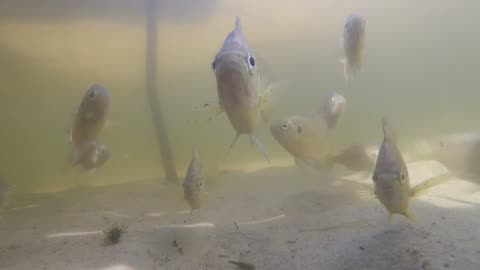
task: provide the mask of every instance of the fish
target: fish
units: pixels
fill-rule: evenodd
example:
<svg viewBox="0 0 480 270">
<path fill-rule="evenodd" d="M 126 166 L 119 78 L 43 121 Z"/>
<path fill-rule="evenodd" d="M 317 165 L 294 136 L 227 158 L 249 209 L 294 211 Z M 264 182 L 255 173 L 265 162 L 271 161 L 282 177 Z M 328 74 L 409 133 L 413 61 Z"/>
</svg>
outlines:
<svg viewBox="0 0 480 270">
<path fill-rule="evenodd" d="M 212 65 L 216 80 L 219 105 L 218 112 L 225 112 L 231 125 L 236 132 L 236 134 L 225 155 L 226 159 L 241 134 L 245 134 L 249 136 L 251 144 L 259 148 L 266 160 L 270 163 L 270 158 L 258 137 L 256 133 L 260 120 L 260 110 L 262 106 L 259 93 L 260 85 L 260 72 L 257 60 L 244 34 L 242 24 L 240 19 L 237 15 L 234 30 L 229 33 L 224 42 L 221 48 L 216 55 Z"/>
<path fill-rule="evenodd" d="M 391 221 L 393 215 L 398 214 L 403 215 L 414 223 L 415 219 L 409 208 L 409 202 L 410 198 L 418 196 L 433 186 L 443 183 L 447 178 L 443 175 L 437 176 L 426 180 L 411 189 L 409 174 L 406 164 L 400 151 L 397 145 L 395 131 L 389 125 L 386 119 L 382 118 L 383 141 L 380 147 L 374 170 L 372 175 L 372 179 L 374 184 L 374 193 L 376 197 L 387 210 L 390 214 L 389 221 Z"/>
<path fill-rule="evenodd" d="M 335 129 L 342 116 L 343 116 L 346 102 L 346 99 L 340 94 L 335 91 L 330 91 L 324 99 L 324 103 L 322 107 L 323 109 L 323 114 L 326 120 L 328 129 L 330 131 Z"/>
<path fill-rule="evenodd" d="M 80 164 L 84 167 L 98 167 L 106 161 L 109 157 L 108 151 L 105 146 L 98 143 L 97 139 L 106 122 L 106 118 L 110 107 L 111 96 L 107 89 L 98 84 L 93 84 L 85 93 L 73 116 L 72 126 L 70 131 L 69 146 L 69 153 L 68 158 L 72 166 Z"/>
<path fill-rule="evenodd" d="M 206 193 L 206 179 L 205 175 L 203 171 L 203 167 L 199 156 L 198 149 L 194 148 L 192 151 L 192 159 L 185 177 L 183 185 L 184 194 L 184 198 L 187 203 L 192 211 L 201 207 L 202 200 Z"/>
<path fill-rule="evenodd" d="M 332 167 L 330 156 L 332 149 L 329 136 L 336 126 L 344 111 L 345 98 L 336 92 L 330 92 L 326 100 L 322 104 L 320 110 L 307 113 L 303 115 L 293 115 L 279 121 L 273 122 L 270 126 L 271 133 L 275 140 L 288 152 L 293 156 L 297 166 L 302 167 L 310 166 L 327 169 Z"/>
<path fill-rule="evenodd" d="M 6 181 L 3 177 L 0 176 L 0 210 L 1 210 L 7 206 L 9 201 L 10 193 L 11 195 L 12 190 L 11 186 Z"/>
<path fill-rule="evenodd" d="M 341 45 L 344 51 L 345 57 L 339 61 L 344 65 L 344 76 L 346 81 L 353 80 L 359 72 L 364 61 L 365 37 L 366 19 L 361 16 L 357 14 L 351 14 L 346 18 L 346 22 L 344 27 L 341 41 Z"/>
</svg>

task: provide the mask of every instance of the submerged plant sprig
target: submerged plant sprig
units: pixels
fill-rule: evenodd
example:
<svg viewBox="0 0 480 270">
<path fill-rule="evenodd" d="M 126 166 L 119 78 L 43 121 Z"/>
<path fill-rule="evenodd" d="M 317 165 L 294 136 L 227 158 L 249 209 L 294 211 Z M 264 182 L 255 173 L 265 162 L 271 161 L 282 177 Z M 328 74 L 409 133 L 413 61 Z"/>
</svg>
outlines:
<svg viewBox="0 0 480 270">
<path fill-rule="evenodd" d="M 105 245 L 113 245 L 119 243 L 122 235 L 125 233 L 128 226 L 124 224 L 120 225 L 116 223 L 115 223 L 103 230 L 104 237 L 103 240 Z"/>
</svg>

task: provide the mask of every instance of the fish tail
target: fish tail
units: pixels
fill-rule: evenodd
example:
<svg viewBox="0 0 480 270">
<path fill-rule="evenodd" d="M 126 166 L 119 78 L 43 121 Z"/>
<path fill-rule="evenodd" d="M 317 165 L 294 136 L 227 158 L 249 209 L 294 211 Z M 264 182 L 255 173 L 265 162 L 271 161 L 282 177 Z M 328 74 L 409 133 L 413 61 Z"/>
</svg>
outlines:
<svg viewBox="0 0 480 270">
<path fill-rule="evenodd" d="M 271 161 L 263 145 L 257 136 L 253 134 L 250 134 L 249 136 L 251 144 L 256 146 L 256 147 L 260 149 L 260 150 L 268 162 L 270 163 Z"/>
<path fill-rule="evenodd" d="M 240 133 L 236 133 L 235 137 L 234 138 L 226 152 L 224 156 L 225 161 L 226 159 L 233 148 L 233 147 L 237 141 L 240 136 Z"/>
<path fill-rule="evenodd" d="M 344 69 L 344 77 L 345 81 L 348 81 L 353 80 L 353 71 L 346 58 L 343 58 L 338 61 L 343 65 Z"/>
</svg>

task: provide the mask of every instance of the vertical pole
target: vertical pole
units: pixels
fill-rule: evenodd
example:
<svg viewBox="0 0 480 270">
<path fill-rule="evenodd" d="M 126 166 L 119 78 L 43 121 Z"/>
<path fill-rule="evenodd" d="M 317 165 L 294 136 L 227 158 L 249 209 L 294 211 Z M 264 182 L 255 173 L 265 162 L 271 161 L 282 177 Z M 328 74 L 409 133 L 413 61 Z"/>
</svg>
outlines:
<svg viewBox="0 0 480 270">
<path fill-rule="evenodd" d="M 162 158 L 164 170 L 168 181 L 177 182 L 177 177 L 176 168 L 169 142 L 167 128 L 162 115 L 157 90 L 157 19 L 157 0 L 148 0 L 146 7 L 146 87 L 147 100 L 151 111 L 153 124 L 156 134 L 160 153 Z"/>
</svg>

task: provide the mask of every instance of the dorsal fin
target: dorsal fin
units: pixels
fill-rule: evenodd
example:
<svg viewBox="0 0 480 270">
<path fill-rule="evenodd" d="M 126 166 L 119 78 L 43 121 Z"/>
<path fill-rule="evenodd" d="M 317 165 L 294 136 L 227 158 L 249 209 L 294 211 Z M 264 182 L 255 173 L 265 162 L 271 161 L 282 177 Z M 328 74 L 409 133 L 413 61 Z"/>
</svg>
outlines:
<svg viewBox="0 0 480 270">
<path fill-rule="evenodd" d="M 197 146 L 196 148 L 195 146 L 192 150 L 192 159 L 195 160 L 199 160 L 199 155 Z"/>
<path fill-rule="evenodd" d="M 243 32 L 243 29 L 241 21 L 239 16 L 237 16 L 235 22 L 235 30 L 238 31 Z"/>
<path fill-rule="evenodd" d="M 382 127 L 383 131 L 384 139 L 387 139 L 391 141 L 396 142 L 396 135 L 394 130 L 390 125 L 388 121 L 384 116 L 382 119 Z"/>
</svg>

